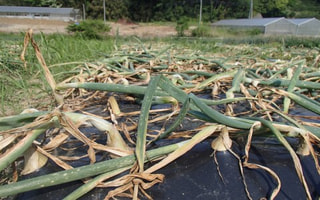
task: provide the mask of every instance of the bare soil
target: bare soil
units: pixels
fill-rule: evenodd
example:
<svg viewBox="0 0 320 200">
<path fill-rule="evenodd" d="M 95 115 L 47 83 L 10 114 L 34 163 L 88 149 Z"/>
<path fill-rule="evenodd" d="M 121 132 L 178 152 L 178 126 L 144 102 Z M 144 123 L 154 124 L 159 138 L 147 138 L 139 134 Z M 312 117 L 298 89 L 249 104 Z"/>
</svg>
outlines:
<svg viewBox="0 0 320 200">
<path fill-rule="evenodd" d="M 24 32 L 30 28 L 32 28 L 34 32 L 39 33 L 39 32 L 50 33 L 56 33 L 56 32 L 60 33 L 64 33 L 66 32 L 65 28 L 67 27 L 68 23 L 63 21 L 52 20 L 40 19 L 29 19 L 15 18 L 11 18 L 1 17 L 0 20 L 0 32 L 7 32 L 11 33 Z"/>
<path fill-rule="evenodd" d="M 117 33 L 121 36 L 128 36 L 135 35 L 141 37 L 160 37 L 171 36 L 176 35 L 176 31 L 174 26 L 164 25 L 137 24 L 117 23 L 109 23 L 112 28 L 111 33 L 112 35 L 116 35 Z"/>
<path fill-rule="evenodd" d="M 34 19 L 14 18 L 0 17 L 0 32 L 15 33 L 24 32 L 30 28 L 32 28 L 35 33 L 43 32 L 44 33 L 67 33 L 66 28 L 69 23 L 67 22 L 54 20 L 42 19 Z M 112 28 L 110 32 L 111 35 L 128 36 L 135 35 L 141 37 L 159 37 L 172 36 L 176 34 L 175 26 L 171 25 L 155 25 L 131 23 L 120 21 L 116 23 L 112 22 L 108 23 Z"/>
</svg>

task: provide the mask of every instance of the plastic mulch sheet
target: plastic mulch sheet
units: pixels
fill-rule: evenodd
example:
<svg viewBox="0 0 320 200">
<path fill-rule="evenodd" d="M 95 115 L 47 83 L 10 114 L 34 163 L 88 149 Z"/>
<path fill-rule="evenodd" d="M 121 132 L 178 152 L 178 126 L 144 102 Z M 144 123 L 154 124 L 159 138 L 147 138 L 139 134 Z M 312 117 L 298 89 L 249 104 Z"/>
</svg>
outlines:
<svg viewBox="0 0 320 200">
<path fill-rule="evenodd" d="M 247 196 L 239 168 L 239 162 L 230 152 L 217 152 L 216 155 L 218 166 L 214 160 L 213 151 L 210 146 L 211 139 L 196 145 L 191 151 L 157 172 L 165 175 L 164 182 L 156 185 L 146 191 L 155 199 L 222 199 L 247 199 Z M 270 138 L 256 137 L 252 142 L 249 162 L 258 163 L 268 167 L 275 171 L 278 175 L 282 184 L 281 190 L 277 196 L 277 199 L 306 199 L 304 189 L 299 180 L 293 165 L 293 162 L 287 150 L 277 142 L 276 138 Z M 259 199 L 269 196 L 272 190 L 276 187 L 276 183 L 270 175 L 263 171 L 258 169 L 250 169 L 244 168 L 244 173 L 249 193 L 253 199 Z M 17 200 L 32 200 L 41 199 L 52 200 L 61 199 L 81 185 L 82 181 L 78 181 L 29 192 L 19 195 Z M 314 162 L 310 156 L 300 157 L 304 172 L 311 194 L 314 199 L 318 199 L 320 195 L 320 180 L 315 167 Z M 81 198 L 82 200 L 103 199 L 109 190 L 102 188 L 97 188 Z M 244 147 L 243 138 L 239 137 L 233 144 L 233 149 L 240 157 L 244 151 Z M 59 168 L 49 162 L 46 167 L 31 176 L 36 176 L 56 171 Z M 291 145 L 297 145 L 297 139 L 290 140 Z"/>
</svg>

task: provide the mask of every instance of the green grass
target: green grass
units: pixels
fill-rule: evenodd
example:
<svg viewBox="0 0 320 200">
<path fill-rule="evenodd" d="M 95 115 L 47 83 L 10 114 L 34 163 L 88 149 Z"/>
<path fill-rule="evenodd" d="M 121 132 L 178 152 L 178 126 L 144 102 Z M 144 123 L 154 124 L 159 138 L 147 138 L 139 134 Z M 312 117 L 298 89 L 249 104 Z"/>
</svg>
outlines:
<svg viewBox="0 0 320 200">
<path fill-rule="evenodd" d="M 111 38 L 103 40 L 88 39 L 58 34 L 48 35 L 41 34 L 40 39 L 40 44 L 39 46 L 43 53 L 44 58 L 46 61 L 48 66 L 57 64 L 61 63 L 72 62 L 91 62 L 97 59 L 105 56 L 111 53 L 114 48 L 114 42 Z M 56 67 L 52 68 L 54 74 L 57 72 L 73 69 L 74 65 L 70 65 L 72 66 L 67 66 Z M 30 52 L 31 56 L 35 53 Z"/>
<path fill-rule="evenodd" d="M 0 81 L 1 85 L 0 90 L 1 97 L 0 116 L 17 113 L 28 107 L 42 107 L 44 102 L 39 99 L 45 98 L 51 92 L 45 80 L 35 55 L 34 51 L 30 44 L 26 53 L 27 68 L 23 68 L 23 63 L 20 59 L 20 55 L 23 47 L 24 34 L 0 34 L 0 74 L 1 78 Z M 114 48 L 114 40 L 110 38 L 103 40 L 91 40 L 65 35 L 56 34 L 48 35 L 40 34 L 34 36 L 46 62 L 57 81 L 63 80 L 70 71 L 80 63 L 91 62 L 110 54 Z"/>
</svg>

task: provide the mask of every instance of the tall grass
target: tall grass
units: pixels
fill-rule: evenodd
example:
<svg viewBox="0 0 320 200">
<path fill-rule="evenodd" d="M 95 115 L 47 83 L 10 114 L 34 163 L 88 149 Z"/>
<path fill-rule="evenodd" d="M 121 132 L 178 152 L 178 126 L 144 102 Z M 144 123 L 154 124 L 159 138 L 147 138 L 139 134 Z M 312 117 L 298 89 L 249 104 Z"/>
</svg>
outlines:
<svg viewBox="0 0 320 200">
<path fill-rule="evenodd" d="M 0 116 L 2 116 L 19 112 L 24 108 L 38 106 L 44 103 L 41 97 L 47 96 L 47 92 L 50 90 L 45 80 L 44 81 L 40 65 L 39 65 L 32 48 L 28 47 L 26 54 L 27 68 L 23 68 L 23 62 L 19 59 L 23 46 L 24 34 L 0 34 L 0 77 L 1 75 L 0 84 L 1 82 L 0 93 L 1 97 Z M 46 62 L 54 76 L 58 81 L 65 78 L 64 74 L 69 73 L 75 67 L 81 63 L 93 61 L 100 57 L 104 57 L 112 52 L 114 43 L 112 39 L 98 40 L 82 38 L 58 34 L 47 35 L 39 34 L 34 36 L 38 44 Z"/>
<path fill-rule="evenodd" d="M 95 60 L 100 57 L 107 55 L 112 52 L 113 48 L 113 40 L 111 39 L 100 40 L 92 39 L 87 39 L 79 37 L 68 36 L 59 34 L 48 35 L 41 34 L 40 39 L 41 39 L 39 45 L 48 66 L 69 62 L 89 62 Z M 53 73 L 60 72 L 64 70 L 69 70 L 75 66 L 73 65 L 62 65 L 59 67 L 52 67 Z"/>
</svg>

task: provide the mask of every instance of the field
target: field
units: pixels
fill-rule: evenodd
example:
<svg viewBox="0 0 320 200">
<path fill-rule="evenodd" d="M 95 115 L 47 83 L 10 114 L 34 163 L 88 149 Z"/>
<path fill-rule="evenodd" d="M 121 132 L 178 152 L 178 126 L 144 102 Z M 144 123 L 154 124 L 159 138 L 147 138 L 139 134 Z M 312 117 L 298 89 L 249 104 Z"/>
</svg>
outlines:
<svg viewBox="0 0 320 200">
<path fill-rule="evenodd" d="M 68 24 L 68 23 L 61 21 L 47 20 L 27 19 L 9 18 L 1 17 L 0 20 L 0 32 L 11 33 L 17 33 L 24 32 L 30 28 L 34 29 L 37 33 L 41 32 L 48 33 L 57 33 L 55 32 L 61 33 L 65 33 L 66 31 L 65 29 Z"/>
<path fill-rule="evenodd" d="M 7 33 L 17 33 L 24 32 L 30 28 L 32 28 L 36 34 L 42 32 L 47 34 L 58 33 L 62 33 L 62 34 L 66 33 L 66 28 L 69 23 L 61 21 L 40 19 L 26 19 L 8 18 L 0 17 L 0 32 Z M 110 34 L 114 35 L 118 33 L 121 36 L 130 36 L 135 35 L 141 37 L 157 37 L 174 36 L 176 33 L 174 25 L 154 25 L 143 24 L 129 23 L 125 21 L 119 21 L 118 23 L 112 22 L 107 22 L 112 28 Z"/>
<path fill-rule="evenodd" d="M 177 37 L 173 24 L 164 25 L 150 24 L 112 23 L 111 36 L 100 40 L 73 36 L 65 33 L 66 23 L 53 24 L 57 29 L 45 29 L 43 21 L 32 21 L 36 33 L 20 33 L 26 26 L 15 29 L 17 33 L 0 33 L 0 92 L 1 96 L 0 119 L 0 176 L 0 198 L 39 189 L 40 191 L 28 195 L 42 194 L 42 188 L 85 179 L 73 190 L 56 193 L 55 199 L 91 198 L 102 190 L 103 198 L 110 199 L 120 196 L 135 199 L 159 195 L 166 173 L 161 169 L 168 169 L 167 173 L 174 171 L 171 166 L 183 158 L 193 164 L 180 168 L 192 174 L 184 174 L 183 178 L 200 171 L 205 172 L 197 184 L 179 188 L 172 186 L 163 191 L 180 200 L 184 194 L 192 195 L 187 187 L 196 187 L 201 194 L 207 186 L 203 183 L 210 171 L 213 178 L 210 183 L 213 188 L 211 194 L 224 198 L 228 189 L 238 197 L 253 199 L 295 198 L 308 199 L 319 198 L 320 193 L 318 189 L 320 169 L 319 165 L 320 129 L 319 79 L 320 47 L 318 38 L 270 37 L 212 30 L 213 37 Z M 193 149 L 199 145 L 205 146 L 207 154 L 200 160 Z M 54 166 L 54 171 L 37 178 L 42 169 L 47 169 Z M 232 164 L 220 162 L 228 158 L 233 160 Z M 236 183 L 227 178 L 230 173 L 236 179 Z M 287 187 L 288 182 L 294 182 L 292 189 Z M 287 160 L 280 159 L 279 154 L 287 156 Z M 225 166 L 234 166 L 232 173 Z M 209 169 L 201 170 L 208 163 Z M 216 186 L 224 189 L 214 190 Z M 28 178 L 21 182 L 21 177 Z M 265 186 L 257 186 L 257 182 Z M 7 21 L 7 26 L 13 25 Z"/>
</svg>

